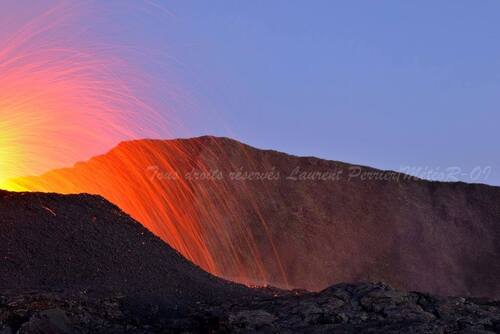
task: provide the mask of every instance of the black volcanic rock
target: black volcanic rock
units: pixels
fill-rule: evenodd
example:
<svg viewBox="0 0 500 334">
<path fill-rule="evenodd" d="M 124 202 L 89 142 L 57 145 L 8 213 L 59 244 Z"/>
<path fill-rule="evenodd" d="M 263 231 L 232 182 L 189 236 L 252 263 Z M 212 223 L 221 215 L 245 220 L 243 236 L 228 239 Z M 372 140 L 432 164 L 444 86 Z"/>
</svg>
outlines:
<svg viewBox="0 0 500 334">
<path fill-rule="evenodd" d="M 274 151 L 256 149 L 228 138 L 202 137 L 182 140 L 143 140 L 122 143 L 108 153 L 66 169 L 58 170 L 19 182 L 34 190 L 98 193 L 116 204 L 162 238 L 206 269 L 211 269 L 205 260 L 203 246 L 211 254 L 217 274 L 235 280 L 314 290 L 319 290 L 338 282 L 383 281 L 403 290 L 415 290 L 447 295 L 500 296 L 500 188 L 477 184 L 432 182 L 416 179 L 398 173 L 309 157 L 296 157 Z M 225 178 L 212 180 L 185 178 L 186 174 L 193 175 L 192 171 L 217 171 Z M 230 179 L 231 173 L 240 172 L 267 174 L 265 179 Z M 174 209 L 181 207 L 183 220 L 176 220 Z M 168 177 L 174 171 L 181 177 L 175 181 Z M 179 238 L 173 238 L 170 230 L 179 231 Z M 178 203 L 172 210 L 164 203 Z M 135 193 L 140 195 L 132 201 L 129 196 Z"/>
<path fill-rule="evenodd" d="M 150 296 L 159 299 L 166 308 L 178 308 L 201 302 L 213 302 L 248 293 L 242 286 L 226 282 L 207 273 L 195 266 L 115 206 L 98 196 L 88 195 L 65 195 L 34 193 L 11 193 L 0 191 L 0 290 L 15 293 L 21 291 L 63 291 L 70 294 L 87 294 L 100 296 L 111 293 L 120 293 L 146 300 Z"/>
<path fill-rule="evenodd" d="M 420 293 L 407 293 L 393 289 L 383 284 L 339 284 L 318 293 L 289 293 L 278 296 L 261 296 L 250 299 L 213 304 L 201 303 L 188 311 L 171 316 L 161 312 L 159 306 L 152 303 L 146 315 L 140 316 L 123 302 L 123 297 L 109 296 L 92 300 L 63 296 L 56 293 L 32 294 L 23 294 L 12 296 L 0 296 L 0 333 L 10 333 L 17 331 L 21 334 L 50 333 L 327 333 L 500 333 L 500 302 L 465 298 L 437 297 Z"/>
</svg>

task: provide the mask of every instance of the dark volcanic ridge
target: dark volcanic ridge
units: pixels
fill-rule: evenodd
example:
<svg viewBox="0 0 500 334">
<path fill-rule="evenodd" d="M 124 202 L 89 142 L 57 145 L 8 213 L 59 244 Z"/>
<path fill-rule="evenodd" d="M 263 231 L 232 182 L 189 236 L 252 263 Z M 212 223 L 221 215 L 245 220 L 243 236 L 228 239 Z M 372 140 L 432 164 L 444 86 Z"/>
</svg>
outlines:
<svg viewBox="0 0 500 334">
<path fill-rule="evenodd" d="M 162 299 L 166 307 L 175 308 L 199 302 L 226 300 L 235 296 L 241 297 L 249 292 L 243 287 L 212 276 L 194 265 L 114 205 L 96 195 L 67 195 L 32 193 L 11 193 L 0 190 L 0 258 L 2 262 L 0 269 L 0 289 L 14 293 L 21 291 L 63 291 L 70 294 L 93 294 L 122 293 L 143 298 L 149 295 Z"/>
</svg>

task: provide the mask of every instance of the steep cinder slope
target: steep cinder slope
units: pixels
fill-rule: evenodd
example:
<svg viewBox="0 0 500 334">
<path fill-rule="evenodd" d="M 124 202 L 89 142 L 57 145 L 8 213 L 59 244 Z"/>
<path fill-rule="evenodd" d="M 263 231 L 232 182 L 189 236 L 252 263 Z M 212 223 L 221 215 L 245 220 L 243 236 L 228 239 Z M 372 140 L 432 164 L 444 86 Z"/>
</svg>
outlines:
<svg viewBox="0 0 500 334">
<path fill-rule="evenodd" d="M 28 189 L 63 192 L 86 192 L 100 194 L 119 206 L 191 260 L 212 273 L 247 283 L 268 283 L 282 287 L 295 287 L 318 290 L 336 282 L 383 281 L 399 288 L 452 295 L 500 296 L 500 188 L 476 184 L 429 182 L 411 178 L 401 174 L 308 157 L 297 157 L 273 151 L 259 150 L 226 138 L 202 137 L 193 139 L 167 141 L 151 140 L 124 142 L 108 153 L 67 169 L 53 171 L 42 176 L 18 180 L 19 184 Z"/>
<path fill-rule="evenodd" d="M 69 293 L 101 294 L 120 293 L 147 299 L 149 295 L 161 300 L 167 306 L 176 308 L 202 302 L 214 302 L 249 293 L 244 287 L 221 280 L 203 271 L 189 262 L 158 238 L 115 206 L 98 196 L 84 195 L 67 195 L 32 193 L 12 193 L 0 191 L 0 289 L 4 291 L 65 291 Z"/>
</svg>

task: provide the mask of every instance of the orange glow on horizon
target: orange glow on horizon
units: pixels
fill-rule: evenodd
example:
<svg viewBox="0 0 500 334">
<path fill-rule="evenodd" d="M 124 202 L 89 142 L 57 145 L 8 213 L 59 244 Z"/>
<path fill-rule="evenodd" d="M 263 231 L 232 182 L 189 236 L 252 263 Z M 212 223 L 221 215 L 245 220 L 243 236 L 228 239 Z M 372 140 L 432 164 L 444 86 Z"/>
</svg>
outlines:
<svg viewBox="0 0 500 334">
<path fill-rule="evenodd" d="M 68 165 L 104 151 L 121 141 L 139 136 L 155 136 L 162 119 L 149 105 L 138 97 L 137 89 L 144 76 L 124 60 L 116 56 L 112 47 L 96 45 L 81 39 L 58 36 L 58 32 L 67 29 L 82 9 L 79 5 L 61 5 L 45 12 L 20 28 L 6 39 L 0 41 L 0 187 L 12 189 L 5 181 L 10 178 L 26 175 L 34 175 L 58 167 Z"/>
</svg>

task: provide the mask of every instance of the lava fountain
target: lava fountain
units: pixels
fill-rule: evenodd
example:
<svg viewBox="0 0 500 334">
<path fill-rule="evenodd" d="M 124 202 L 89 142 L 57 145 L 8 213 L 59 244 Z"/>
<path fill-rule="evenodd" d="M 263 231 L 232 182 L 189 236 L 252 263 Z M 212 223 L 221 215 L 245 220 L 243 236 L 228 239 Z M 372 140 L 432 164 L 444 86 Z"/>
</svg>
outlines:
<svg viewBox="0 0 500 334">
<path fill-rule="evenodd" d="M 286 277 L 280 263 L 280 255 L 266 232 L 267 226 L 257 204 L 252 204 L 253 210 L 248 213 L 259 227 L 259 235 L 240 221 L 238 205 L 230 185 L 209 178 L 210 186 L 196 185 L 181 178 L 171 182 L 160 182 L 150 174 L 159 171 L 164 175 L 175 175 L 191 168 L 209 173 L 212 167 L 194 158 L 201 151 L 200 145 L 190 146 L 143 141 L 138 145 L 121 144 L 107 155 L 107 159 L 96 157 L 84 164 L 77 164 L 71 169 L 58 169 L 38 177 L 25 177 L 63 166 L 68 166 L 108 149 L 124 139 L 165 135 L 167 128 L 164 117 L 158 113 L 143 100 L 135 85 L 142 76 L 140 72 L 134 72 L 123 59 L 115 56 L 109 46 L 102 48 L 80 42 L 78 47 L 66 40 L 47 38 L 62 29 L 74 14 L 76 8 L 63 6 L 48 11 L 28 24 L 6 41 L 1 41 L 0 58 L 0 187 L 11 190 L 48 191 L 62 193 L 88 193 L 99 194 L 114 203 L 172 246 L 187 258 L 213 274 L 232 278 L 246 284 L 268 284 L 271 277 L 281 276 L 280 282 L 286 282 Z M 267 239 L 270 247 L 264 252 L 256 248 L 255 238 Z M 252 193 L 244 187 L 239 187 L 237 191 L 246 193 L 248 202 L 253 203 Z M 221 149 L 208 153 L 218 157 L 229 153 Z M 233 240 L 235 234 L 241 237 Z"/>
<path fill-rule="evenodd" d="M 6 183 L 8 178 L 42 172 L 55 167 L 69 164 L 102 151 L 118 141 L 152 133 L 150 124 L 158 124 L 158 115 L 134 93 L 138 80 L 129 79 L 142 76 L 129 68 L 127 78 L 121 74 L 127 66 L 125 61 L 113 55 L 112 48 L 92 44 L 77 33 L 70 38 L 57 35 L 60 31 L 66 29 L 82 8 L 76 5 L 68 6 L 59 5 L 41 14 L 0 43 L 0 185 L 11 190 L 14 186 Z"/>
</svg>

